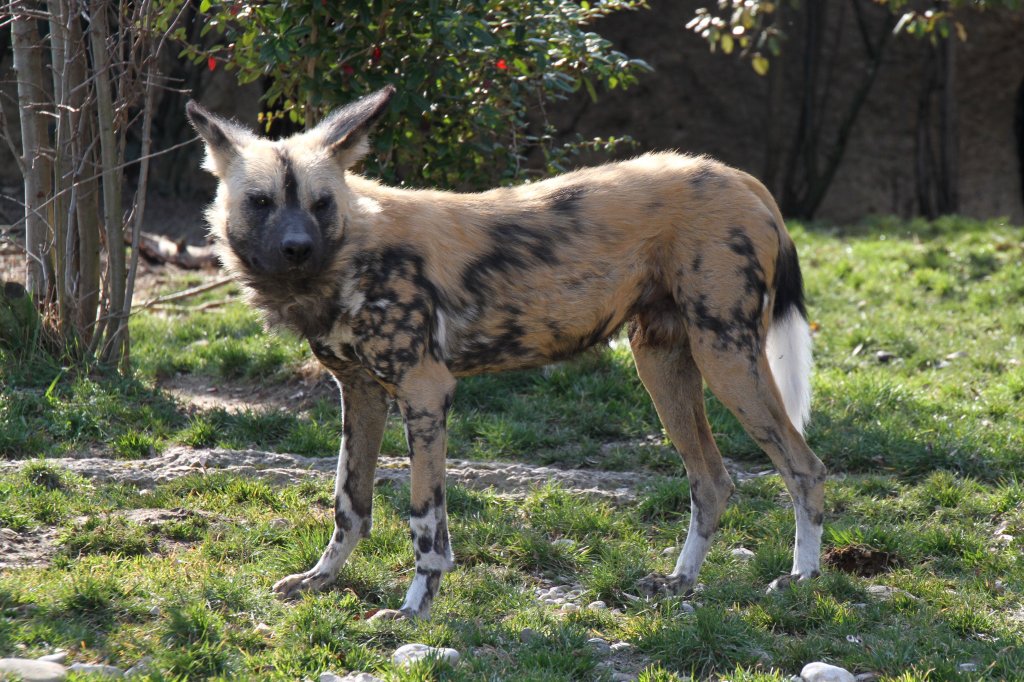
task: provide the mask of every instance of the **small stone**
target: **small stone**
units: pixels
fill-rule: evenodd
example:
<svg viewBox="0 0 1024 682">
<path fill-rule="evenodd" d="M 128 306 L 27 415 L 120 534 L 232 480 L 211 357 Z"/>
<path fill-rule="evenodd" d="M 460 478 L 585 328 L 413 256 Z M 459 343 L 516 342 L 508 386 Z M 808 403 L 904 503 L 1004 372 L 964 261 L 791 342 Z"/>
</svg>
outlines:
<svg viewBox="0 0 1024 682">
<path fill-rule="evenodd" d="M 67 673 L 63 665 L 57 663 L 18 658 L 1 658 L 0 663 L 0 680 L 12 676 L 25 682 L 58 682 L 66 679 Z"/>
<path fill-rule="evenodd" d="M 879 599 L 888 600 L 898 595 L 903 596 L 912 596 L 903 590 L 885 585 L 872 585 L 867 587 L 868 594 Z"/>
<path fill-rule="evenodd" d="M 559 547 L 572 547 L 576 545 L 575 541 L 569 538 L 560 538 L 551 542 L 552 546 Z"/>
<path fill-rule="evenodd" d="M 611 648 L 608 642 L 601 638 L 595 637 L 587 640 L 587 644 L 599 655 L 607 655 L 611 652 Z"/>
<path fill-rule="evenodd" d="M 0 539 L 5 540 L 12 541 L 18 539 L 20 533 L 9 528 L 0 528 Z"/>
<path fill-rule="evenodd" d="M 632 651 L 635 647 L 631 644 L 627 642 L 622 641 L 610 644 L 610 648 L 613 653 L 626 652 Z"/>
<path fill-rule="evenodd" d="M 558 586 L 553 586 L 549 591 L 549 595 L 553 596 L 557 595 L 561 595 L 567 592 L 569 590 L 568 586 L 560 585 Z"/>
<path fill-rule="evenodd" d="M 686 614 L 691 614 L 695 613 L 695 607 L 689 602 L 682 602 L 679 606 L 679 612 Z"/>
<path fill-rule="evenodd" d="M 731 556 L 736 559 L 742 561 L 749 561 L 755 557 L 755 552 L 746 548 L 740 547 L 734 549 L 730 552 Z"/>
<path fill-rule="evenodd" d="M 607 605 L 604 601 L 599 600 L 591 602 L 586 607 L 591 610 L 603 610 L 607 609 Z"/>
<path fill-rule="evenodd" d="M 40 657 L 36 660 L 47 662 L 55 663 L 64 665 L 68 657 L 68 652 L 64 650 L 58 650 L 53 653 Z"/>
<path fill-rule="evenodd" d="M 411 643 L 398 648 L 392 655 L 392 662 L 396 665 L 406 667 L 425 658 L 436 658 L 447 662 L 452 665 L 456 665 L 460 657 L 459 652 L 451 648 L 439 648 L 417 643 Z"/>
<path fill-rule="evenodd" d="M 274 635 L 274 631 L 272 627 L 262 622 L 257 624 L 254 628 L 255 632 L 263 636 L 270 637 Z"/>
<path fill-rule="evenodd" d="M 154 605 L 148 612 L 149 614 L 150 615 L 155 617 L 160 615 L 161 613 L 160 609 L 159 607 Z"/>
<path fill-rule="evenodd" d="M 1011 544 L 1015 541 L 1015 536 L 1003 533 L 995 536 L 995 540 L 998 544 L 1006 546 Z"/>
<path fill-rule="evenodd" d="M 674 556 L 678 553 L 678 548 L 674 547 L 667 547 L 661 552 L 662 556 Z"/>
<path fill-rule="evenodd" d="M 365 672 L 356 672 L 350 673 L 342 677 L 332 672 L 325 672 L 320 675 L 318 682 L 383 682 L 380 678 Z"/>
<path fill-rule="evenodd" d="M 283 518 L 274 518 L 267 523 L 271 529 L 279 530 L 288 528 L 290 524 L 288 520 Z"/>
<path fill-rule="evenodd" d="M 154 659 L 153 656 L 145 656 L 127 670 L 125 672 L 125 677 L 132 677 L 146 675 L 151 672 L 151 665 Z"/>
<path fill-rule="evenodd" d="M 523 643 L 528 643 L 538 638 L 540 635 L 537 631 L 532 628 L 527 627 L 520 631 L 519 636 L 519 640 Z"/>
<path fill-rule="evenodd" d="M 561 605 L 561 610 L 565 612 L 576 612 L 580 610 L 580 606 L 574 603 L 569 602 Z"/>
<path fill-rule="evenodd" d="M 968 673 L 977 671 L 978 667 L 976 663 L 969 662 L 965 663 L 958 664 L 957 669 L 959 672 L 963 672 Z"/>
<path fill-rule="evenodd" d="M 894 354 L 888 351 L 884 350 L 878 350 L 875 355 L 877 361 L 884 364 L 889 362 L 896 358 Z"/>
<path fill-rule="evenodd" d="M 822 662 L 813 662 L 804 666 L 800 674 L 801 679 L 805 682 L 856 682 L 853 674 L 842 668 Z"/>
<path fill-rule="evenodd" d="M 380 609 L 366 620 L 371 621 L 386 621 L 399 620 L 405 618 L 407 615 L 400 610 L 392 609 Z"/>
<path fill-rule="evenodd" d="M 119 678 L 124 678 L 124 671 L 117 667 L 103 664 L 74 663 L 68 667 L 68 671 L 86 675 L 92 675 Z"/>
</svg>

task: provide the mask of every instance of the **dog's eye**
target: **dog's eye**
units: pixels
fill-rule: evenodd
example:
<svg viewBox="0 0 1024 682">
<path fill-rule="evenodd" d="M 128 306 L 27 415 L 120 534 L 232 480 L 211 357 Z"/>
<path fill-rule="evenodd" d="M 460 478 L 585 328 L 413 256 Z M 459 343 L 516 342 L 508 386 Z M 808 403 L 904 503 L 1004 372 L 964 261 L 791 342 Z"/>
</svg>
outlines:
<svg viewBox="0 0 1024 682">
<path fill-rule="evenodd" d="M 270 196 L 262 194 L 257 194 L 249 196 L 249 201 L 252 206 L 259 209 L 266 209 L 271 207 L 273 202 Z"/>
<path fill-rule="evenodd" d="M 324 196 L 316 200 L 313 205 L 312 208 L 314 212 L 321 212 L 326 210 L 330 207 L 331 203 L 330 197 Z"/>
</svg>

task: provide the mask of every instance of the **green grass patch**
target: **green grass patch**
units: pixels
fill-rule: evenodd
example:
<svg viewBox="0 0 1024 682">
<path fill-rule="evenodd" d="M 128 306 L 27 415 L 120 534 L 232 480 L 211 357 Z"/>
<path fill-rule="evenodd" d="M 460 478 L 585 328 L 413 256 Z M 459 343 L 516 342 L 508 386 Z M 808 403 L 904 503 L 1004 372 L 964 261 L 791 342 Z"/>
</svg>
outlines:
<svg viewBox="0 0 1024 682">
<path fill-rule="evenodd" d="M 864 494 L 885 488 L 883 479 L 854 477 L 830 482 L 825 550 L 854 543 L 897 549 L 905 563 L 870 578 L 828 567 L 824 577 L 767 595 L 766 584 L 789 568 L 792 522 L 788 512 L 764 509 L 776 490 L 761 478 L 739 485 L 732 507 L 755 522 L 727 527 L 717 537 L 689 612 L 680 609 L 680 599 L 636 600 L 635 582 L 647 572 L 668 570 L 675 558 L 660 551 L 682 537 L 686 519 L 650 519 L 638 506 L 616 507 L 548 486 L 520 500 L 449 486 L 453 542 L 460 565 L 447 577 L 430 622 L 369 623 L 363 616 L 373 608 L 398 606 L 412 571 L 407 521 L 408 488 L 383 485 L 375 492 L 374 533 L 358 547 L 335 588 L 285 605 L 268 591 L 273 580 L 314 563 L 332 531 L 329 507 L 309 504 L 312 490 L 329 498 L 330 481 L 278 488 L 227 475 L 196 475 L 133 496 L 114 486 L 81 486 L 68 500 L 64 520 L 52 523 L 64 537 L 61 552 L 69 557 L 46 567 L 0 572 L 0 653 L 42 654 L 54 647 L 77 649 L 85 642 L 90 656 L 126 666 L 150 654 L 161 677 L 314 678 L 324 670 L 373 672 L 387 679 L 602 679 L 602 656 L 585 642 L 592 637 L 629 642 L 645 680 L 786 679 L 811 660 L 826 659 L 856 672 L 875 672 L 886 680 L 930 670 L 929 680 L 962 680 L 958 665 L 971 662 L 992 679 L 1014 677 L 1024 636 L 1018 614 L 1024 577 L 1018 540 L 1003 545 L 996 530 L 1024 528 L 1024 508 L 1006 504 L 1021 494 L 1019 484 L 961 481 L 969 514 L 954 514 L 936 501 L 936 488 L 946 489 L 955 477 L 900 483 L 899 494 Z M 454 667 L 401 672 L 390 664 L 390 652 L 409 640 L 459 649 L 464 660 Z M 532 592 L 544 576 L 561 584 L 582 584 L 581 604 L 600 598 L 616 610 L 565 612 L 536 600 Z M 131 509 L 155 507 L 189 510 L 184 520 L 148 527 L 123 519 Z M 736 561 L 727 549 L 743 545 L 757 552 L 750 562 Z M 27 488 L 25 474 L 0 475 L 0 484 Z M 187 546 L 156 544 L 155 538 L 187 537 Z M 894 588 L 887 596 L 873 593 L 873 585 Z"/>
</svg>

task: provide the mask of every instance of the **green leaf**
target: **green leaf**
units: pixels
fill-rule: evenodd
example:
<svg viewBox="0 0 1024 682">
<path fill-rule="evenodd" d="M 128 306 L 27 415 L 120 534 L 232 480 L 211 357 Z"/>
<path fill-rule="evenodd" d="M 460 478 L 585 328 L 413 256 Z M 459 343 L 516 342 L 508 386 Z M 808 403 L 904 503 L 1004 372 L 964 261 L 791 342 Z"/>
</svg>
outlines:
<svg viewBox="0 0 1024 682">
<path fill-rule="evenodd" d="M 752 57 L 751 64 L 756 73 L 760 76 L 764 76 L 768 73 L 770 65 L 769 59 L 759 54 Z"/>
</svg>

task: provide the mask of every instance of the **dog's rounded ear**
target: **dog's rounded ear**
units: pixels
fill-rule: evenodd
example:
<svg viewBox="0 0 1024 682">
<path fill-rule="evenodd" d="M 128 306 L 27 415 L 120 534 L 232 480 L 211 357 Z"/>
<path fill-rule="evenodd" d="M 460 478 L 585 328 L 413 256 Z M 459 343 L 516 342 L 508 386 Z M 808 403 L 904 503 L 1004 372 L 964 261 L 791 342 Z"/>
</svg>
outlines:
<svg viewBox="0 0 1024 682">
<path fill-rule="evenodd" d="M 222 176 L 227 167 L 240 151 L 253 137 L 252 133 L 236 123 L 213 114 L 191 99 L 186 105 L 186 111 L 189 121 L 206 144 L 207 156 L 203 166 L 215 175 Z"/>
<path fill-rule="evenodd" d="M 321 137 L 322 143 L 345 168 L 350 167 L 369 151 L 369 133 L 375 123 L 385 112 L 395 90 L 394 86 L 389 85 L 368 95 L 333 112 L 312 131 Z"/>
</svg>

